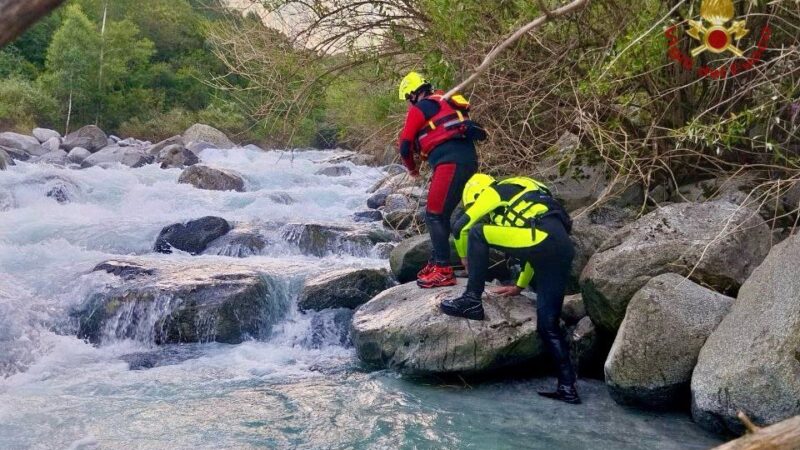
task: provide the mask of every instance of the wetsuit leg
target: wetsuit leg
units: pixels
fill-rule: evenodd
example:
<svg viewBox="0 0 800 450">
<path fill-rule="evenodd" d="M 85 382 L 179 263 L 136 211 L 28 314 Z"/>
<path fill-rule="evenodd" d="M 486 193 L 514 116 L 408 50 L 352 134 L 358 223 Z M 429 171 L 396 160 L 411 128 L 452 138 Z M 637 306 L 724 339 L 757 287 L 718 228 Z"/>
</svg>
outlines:
<svg viewBox="0 0 800 450">
<path fill-rule="evenodd" d="M 560 325 L 560 318 L 565 291 L 574 253 L 573 245 L 566 231 L 560 221 L 553 216 L 542 220 L 540 230 L 546 232 L 546 238 L 535 243 L 533 235 L 529 228 L 500 227 L 492 225 L 476 224 L 470 231 L 468 243 L 469 281 L 467 289 L 482 293 L 486 278 L 486 268 L 488 264 L 489 247 L 495 247 L 528 263 L 533 267 L 537 298 L 537 329 L 547 350 L 555 358 L 558 368 L 559 384 L 572 385 L 575 381 L 575 374 L 570 359 L 570 350 L 563 330 Z"/>
<path fill-rule="evenodd" d="M 558 368 L 558 380 L 560 385 L 566 385 L 570 386 L 575 383 L 576 377 L 570 358 L 570 349 L 564 332 L 560 324 L 560 317 L 568 278 L 574 253 L 573 246 L 568 235 L 561 224 L 557 219 L 550 220 L 546 219 L 542 226 L 548 233 L 548 238 L 539 244 L 529 249 L 527 259 L 533 268 L 536 281 L 537 305 L 537 330 L 546 348 L 554 358 Z"/>
<path fill-rule="evenodd" d="M 450 229 L 450 218 L 454 210 L 460 201 L 464 186 L 477 169 L 475 164 L 442 163 L 435 167 L 431 182 L 426 209 L 426 222 L 431 240 L 433 261 L 440 265 L 448 265 L 450 260 L 450 245 L 449 241 Z"/>
</svg>

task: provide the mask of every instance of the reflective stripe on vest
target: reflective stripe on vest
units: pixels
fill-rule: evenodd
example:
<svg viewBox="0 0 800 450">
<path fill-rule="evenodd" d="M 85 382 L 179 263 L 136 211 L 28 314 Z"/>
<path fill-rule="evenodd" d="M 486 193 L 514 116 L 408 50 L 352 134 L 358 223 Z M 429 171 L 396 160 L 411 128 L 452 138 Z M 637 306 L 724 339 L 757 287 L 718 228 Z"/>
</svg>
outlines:
<svg viewBox="0 0 800 450">
<path fill-rule="evenodd" d="M 529 227 L 531 219 L 547 213 L 552 207 L 556 206 L 548 188 L 543 184 L 535 180 L 524 177 L 516 177 L 501 181 L 496 184 L 514 185 L 522 187 L 523 190 L 510 199 L 507 206 L 500 212 L 495 213 L 491 218 L 492 222 L 499 226 Z"/>
</svg>

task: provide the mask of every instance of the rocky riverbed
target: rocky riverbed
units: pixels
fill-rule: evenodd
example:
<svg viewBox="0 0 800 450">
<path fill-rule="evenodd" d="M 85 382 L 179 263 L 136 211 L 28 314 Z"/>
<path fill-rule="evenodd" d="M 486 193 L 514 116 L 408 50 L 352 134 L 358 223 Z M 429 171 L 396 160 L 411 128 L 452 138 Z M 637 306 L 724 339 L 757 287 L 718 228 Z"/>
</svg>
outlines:
<svg viewBox="0 0 800 450">
<path fill-rule="evenodd" d="M 474 324 L 439 315 L 435 303 L 462 288 L 422 291 L 407 283 L 429 254 L 421 218 L 427 193 L 397 166 L 369 167 L 365 158 L 350 152 L 288 151 L 239 148 L 215 129 L 197 124 L 181 135 L 156 144 L 108 136 L 91 126 L 64 137 L 39 128 L 30 135 L 0 134 L 0 280 L 0 447 L 121 447 L 135 440 L 142 447 L 344 447 L 709 448 L 720 440 L 689 421 L 719 433 L 739 432 L 733 413 L 743 408 L 759 423 L 770 423 L 795 413 L 797 325 L 791 270 L 776 278 L 774 267 L 800 253 L 794 236 L 779 245 L 760 215 L 730 195 L 650 206 L 643 216 L 635 208 L 643 196 L 634 185 L 617 189 L 616 202 L 587 208 L 601 193 L 613 190 L 596 170 L 590 185 L 542 173 L 577 217 L 574 238 L 578 252 L 563 320 L 571 336 L 586 406 L 555 405 L 534 395 L 535 388 L 553 383 L 535 329 L 535 294 L 509 299 L 487 297 L 487 322 Z M 497 253 L 492 277 L 504 281 L 514 272 Z"/>
</svg>

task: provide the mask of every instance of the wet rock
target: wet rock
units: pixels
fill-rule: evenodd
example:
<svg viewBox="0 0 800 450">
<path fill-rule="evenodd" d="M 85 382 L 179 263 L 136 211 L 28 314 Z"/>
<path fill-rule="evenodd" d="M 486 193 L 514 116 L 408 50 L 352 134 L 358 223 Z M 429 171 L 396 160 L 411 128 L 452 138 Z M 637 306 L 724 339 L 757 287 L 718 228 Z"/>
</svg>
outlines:
<svg viewBox="0 0 800 450">
<path fill-rule="evenodd" d="M 6 146 L 0 145 L 0 150 L 12 160 L 24 161 L 28 161 L 32 156 L 22 150 Z"/>
<path fill-rule="evenodd" d="M 380 221 L 384 218 L 381 212 L 376 210 L 367 210 L 365 211 L 359 211 L 353 214 L 353 220 L 356 222 L 371 222 Z"/>
<path fill-rule="evenodd" d="M 375 244 L 382 242 L 390 242 L 397 239 L 397 235 L 390 231 L 374 227 L 319 224 L 299 224 L 295 223 L 285 225 L 282 234 L 284 239 L 290 243 L 297 245 L 303 254 L 321 257 L 326 255 L 344 253 L 359 256 L 367 256 Z"/>
<path fill-rule="evenodd" d="M 96 167 L 107 168 L 111 168 L 119 164 L 133 168 L 140 167 L 147 164 L 152 163 L 152 158 L 141 149 L 130 147 L 109 146 L 93 153 L 80 164 L 82 168 Z"/>
<path fill-rule="evenodd" d="M 382 188 L 377 191 L 370 196 L 367 200 L 367 206 L 372 209 L 377 209 L 384 206 L 387 198 L 391 191 L 389 188 Z"/>
<path fill-rule="evenodd" d="M 0 150 L 0 170 L 5 170 L 7 167 L 15 165 L 14 161 L 13 160 L 9 154 L 5 151 L 1 149 Z"/>
<path fill-rule="evenodd" d="M 731 310 L 707 340 L 701 351 L 691 381 L 693 419 L 704 428 L 718 432 L 742 433 L 743 429 L 736 415 L 741 410 L 758 425 L 772 424 L 800 413 L 800 303 L 797 298 L 800 291 L 800 237 L 793 236 L 772 248 L 767 257 L 742 286 Z"/>
<path fill-rule="evenodd" d="M 191 142 L 186 144 L 186 148 L 197 156 L 200 157 L 201 152 L 207 149 L 215 149 L 219 148 L 214 145 L 203 141 L 198 142 Z"/>
<path fill-rule="evenodd" d="M 431 290 L 421 290 L 413 283 L 404 284 L 385 291 L 357 309 L 353 318 L 352 337 L 359 358 L 365 363 L 382 368 L 388 368 L 405 374 L 420 375 L 447 373 L 480 373 L 528 362 L 542 354 L 542 347 L 536 332 L 536 311 L 532 303 L 523 297 L 490 297 L 484 299 L 486 321 L 470 321 L 445 315 L 439 309 L 440 300 L 461 295 L 465 286 L 465 280 L 460 280 L 457 286 Z"/>
<path fill-rule="evenodd" d="M 351 175 L 351 169 L 345 166 L 331 166 L 320 169 L 315 172 L 315 175 L 322 175 L 332 177 L 337 177 Z"/>
<path fill-rule="evenodd" d="M 93 125 L 89 125 L 67 135 L 64 139 L 62 146 L 67 152 L 77 147 L 86 148 L 89 152 L 94 153 L 109 145 L 107 136 L 101 129 Z"/>
<path fill-rule="evenodd" d="M 61 142 L 60 138 L 52 138 L 42 143 L 42 147 L 47 151 L 50 152 L 59 151 L 60 149 Z"/>
<path fill-rule="evenodd" d="M 612 398 L 621 404 L 660 409 L 689 405 L 689 385 L 694 367 L 703 344 L 729 310 L 734 299 L 712 291 L 675 274 L 663 274 L 652 279 L 634 295 L 628 306 L 626 314 L 605 364 L 605 378 Z"/>
<path fill-rule="evenodd" d="M 176 135 L 159 142 L 149 147 L 146 151 L 149 155 L 154 157 L 158 156 L 164 148 L 174 145 L 184 146 L 185 144 L 181 135 Z"/>
<path fill-rule="evenodd" d="M 12 132 L 4 132 L 0 134 L 0 146 L 10 149 L 16 150 L 16 152 L 9 152 L 13 158 L 16 153 L 23 153 L 29 157 L 32 156 L 40 156 L 48 152 L 40 144 L 38 140 L 34 137 Z M 25 160 L 28 158 L 16 158 L 15 159 Z"/>
<path fill-rule="evenodd" d="M 192 152 L 181 145 L 168 145 L 161 150 L 156 158 L 156 162 L 159 163 L 162 169 L 171 168 L 181 168 L 199 163 L 199 158 Z"/>
<path fill-rule="evenodd" d="M 375 258 L 382 259 L 389 259 L 390 255 L 392 251 L 396 246 L 396 244 L 388 242 L 381 243 L 376 243 L 371 252 L 371 256 Z"/>
<path fill-rule="evenodd" d="M 298 266 L 283 262 L 278 266 L 264 263 L 250 265 L 228 262 L 194 261 L 190 263 L 151 258 L 106 261 L 98 270 L 129 274 L 118 282 L 90 296 L 85 303 L 71 312 L 79 324 L 78 337 L 97 343 L 123 338 L 158 344 L 214 341 L 235 344 L 249 337 L 259 338 L 267 336 L 273 324 L 283 316 L 288 305 L 287 287 L 280 280 L 297 272 Z"/>
<path fill-rule="evenodd" d="M 81 164 L 87 157 L 91 156 L 91 152 L 86 149 L 80 147 L 76 147 L 71 150 L 67 155 L 68 161 L 77 164 Z"/>
<path fill-rule="evenodd" d="M 391 194 L 386 197 L 384 204 L 384 213 L 386 214 L 402 210 L 414 210 L 415 207 L 407 196 L 400 194 Z"/>
<path fill-rule="evenodd" d="M 733 295 L 751 272 L 763 259 L 769 249 L 771 236 L 768 227 L 755 211 L 723 201 L 699 204 L 683 203 L 663 207 L 622 228 L 603 244 L 591 258 L 581 276 L 581 287 L 586 308 L 594 323 L 601 329 L 612 332 L 616 330 L 622 321 L 630 298 L 653 277 L 665 273 L 690 274 L 690 280 L 709 286 L 722 293 Z"/>
<path fill-rule="evenodd" d="M 248 224 L 239 224 L 227 233 L 211 242 L 203 252 L 204 254 L 208 254 L 243 258 L 260 254 L 271 242 L 258 228 Z"/>
<path fill-rule="evenodd" d="M 296 200 L 289 194 L 285 192 L 275 192 L 267 194 L 270 199 L 273 203 L 285 205 L 290 205 L 296 203 Z"/>
<path fill-rule="evenodd" d="M 565 295 L 561 316 L 565 323 L 572 325 L 577 323 L 585 317 L 587 316 L 586 309 L 581 294 Z"/>
<path fill-rule="evenodd" d="M 41 143 L 47 142 L 54 138 L 60 141 L 62 135 L 58 132 L 50 129 L 40 128 L 34 128 L 32 131 L 32 135 Z"/>
<path fill-rule="evenodd" d="M 331 271 L 307 280 L 299 298 L 298 305 L 301 310 L 314 310 L 318 311 L 330 308 L 346 308 L 353 309 L 365 303 L 378 294 L 391 286 L 391 281 L 387 270 L 371 269 L 362 269 L 352 268 Z"/>
<path fill-rule="evenodd" d="M 195 124 L 185 131 L 182 137 L 185 143 L 199 142 L 201 141 L 209 143 L 218 148 L 225 149 L 230 149 L 237 146 L 222 132 L 210 126 L 203 124 Z"/>
<path fill-rule="evenodd" d="M 582 318 L 570 332 L 571 357 L 573 361 L 573 365 L 579 377 L 599 378 L 602 379 L 603 375 L 603 365 L 607 355 L 610 344 L 609 339 L 603 336 L 597 329 L 588 316 Z"/>
<path fill-rule="evenodd" d="M 54 199 L 61 204 L 67 203 L 75 199 L 79 196 L 80 190 L 74 182 L 66 178 L 59 176 L 47 176 L 38 182 L 43 184 L 46 196 Z"/>
<path fill-rule="evenodd" d="M 244 192 L 244 181 L 241 175 L 231 170 L 214 168 L 207 166 L 198 164 L 185 169 L 181 174 L 178 180 L 179 183 L 183 183 L 190 184 L 200 189 L 226 191 L 231 191 Z"/>
<path fill-rule="evenodd" d="M 42 156 L 36 158 L 32 161 L 42 164 L 47 164 L 63 166 L 67 164 L 67 153 L 63 150 L 57 149 L 59 150 L 52 151 Z"/>
<path fill-rule="evenodd" d="M 199 219 L 189 221 L 184 224 L 181 223 L 173 224 L 163 228 L 158 237 L 154 247 L 154 251 L 162 253 L 172 253 L 172 248 L 187 252 L 195 255 L 201 253 L 213 241 L 229 232 L 231 228 L 228 222 L 223 218 L 211 216 L 207 216 Z"/>
</svg>

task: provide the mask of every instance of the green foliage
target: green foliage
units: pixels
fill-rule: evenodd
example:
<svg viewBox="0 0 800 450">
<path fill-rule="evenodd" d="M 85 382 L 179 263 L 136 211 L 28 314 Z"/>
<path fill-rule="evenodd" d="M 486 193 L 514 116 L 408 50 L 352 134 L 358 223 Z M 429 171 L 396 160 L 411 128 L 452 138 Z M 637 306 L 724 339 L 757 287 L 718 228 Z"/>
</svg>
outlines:
<svg viewBox="0 0 800 450">
<path fill-rule="evenodd" d="M 17 78 L 0 79 L 0 126 L 27 133 L 35 126 L 54 126 L 58 111 L 58 105 L 55 99 L 51 97 L 28 80 Z"/>
<path fill-rule="evenodd" d="M 137 137 L 151 139 L 157 136 L 178 134 L 202 117 L 211 125 L 248 136 L 252 121 L 242 108 L 234 106 L 224 92 L 219 92 L 207 82 L 212 78 L 226 73 L 224 67 L 207 45 L 207 34 L 211 24 L 226 17 L 207 8 L 214 3 L 207 0 L 68 0 L 65 7 L 48 16 L 0 52 L 0 80 L 15 78 L 14 85 L 27 78 L 24 91 L 28 97 L 33 94 L 50 100 L 47 106 L 57 105 L 44 116 L 34 111 L 14 117 L 3 117 L 2 128 L 25 128 L 32 122 L 47 121 L 63 128 L 72 98 L 71 129 L 94 122 L 110 133 L 126 134 L 126 130 Z M 4 102 L 4 111 L 9 110 L 8 102 Z"/>
</svg>

